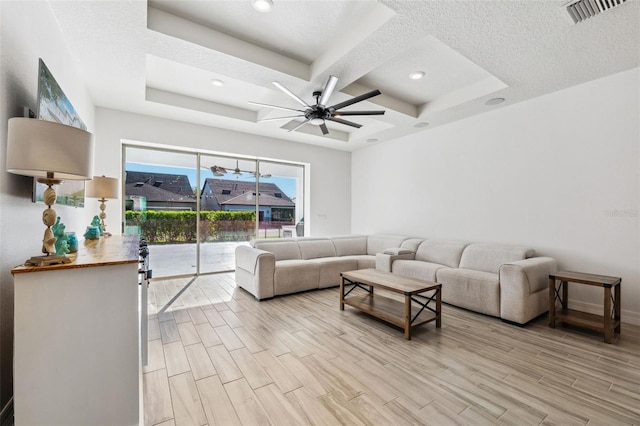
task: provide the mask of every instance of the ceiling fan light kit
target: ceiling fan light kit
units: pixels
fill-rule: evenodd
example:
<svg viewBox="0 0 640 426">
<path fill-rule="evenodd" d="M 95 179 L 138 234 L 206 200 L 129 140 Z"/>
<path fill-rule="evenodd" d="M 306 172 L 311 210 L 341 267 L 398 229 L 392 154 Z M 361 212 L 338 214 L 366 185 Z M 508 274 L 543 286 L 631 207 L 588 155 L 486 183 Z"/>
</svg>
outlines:
<svg viewBox="0 0 640 426">
<path fill-rule="evenodd" d="M 282 117 L 270 118 L 258 120 L 258 122 L 272 121 L 276 120 L 285 119 L 303 118 L 303 121 L 294 127 L 288 130 L 290 132 L 294 131 L 306 124 L 312 124 L 320 127 L 323 135 L 327 135 L 329 132 L 325 121 L 330 121 L 357 128 L 363 125 L 342 119 L 343 116 L 373 115 L 382 115 L 386 112 L 384 110 L 364 111 L 338 111 L 338 110 L 381 94 L 377 89 L 352 98 L 348 100 L 331 106 L 327 106 L 328 101 L 334 90 L 338 81 L 337 77 L 330 75 L 324 89 L 321 91 L 312 92 L 316 100 L 315 105 L 311 105 L 285 87 L 282 83 L 275 81 L 273 83 L 276 87 L 300 104 L 305 109 L 297 109 L 254 102 L 248 102 L 253 105 L 278 109 L 298 112 L 298 115 Z"/>
</svg>

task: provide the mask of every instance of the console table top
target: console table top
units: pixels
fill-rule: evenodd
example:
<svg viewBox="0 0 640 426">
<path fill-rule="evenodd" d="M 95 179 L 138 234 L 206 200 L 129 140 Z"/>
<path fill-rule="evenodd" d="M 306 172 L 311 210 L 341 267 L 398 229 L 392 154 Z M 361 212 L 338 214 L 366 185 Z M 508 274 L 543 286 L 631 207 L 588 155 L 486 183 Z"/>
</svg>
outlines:
<svg viewBox="0 0 640 426">
<path fill-rule="evenodd" d="M 114 235 L 110 236 L 103 236 L 95 240 L 85 240 L 80 242 L 78 252 L 67 256 L 72 260 L 71 263 L 42 266 L 28 266 L 22 265 L 11 270 L 12 274 L 68 269 L 82 268 L 134 263 L 139 262 L 139 237 L 136 235 Z"/>
</svg>

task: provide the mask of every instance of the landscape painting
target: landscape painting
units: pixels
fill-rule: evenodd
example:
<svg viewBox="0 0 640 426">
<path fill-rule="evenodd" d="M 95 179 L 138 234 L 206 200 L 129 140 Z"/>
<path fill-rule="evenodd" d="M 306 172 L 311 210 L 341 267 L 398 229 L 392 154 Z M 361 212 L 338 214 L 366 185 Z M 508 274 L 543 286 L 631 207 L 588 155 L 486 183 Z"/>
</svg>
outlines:
<svg viewBox="0 0 640 426">
<path fill-rule="evenodd" d="M 38 85 L 38 119 L 60 123 L 86 130 L 86 126 L 78 115 L 67 97 L 45 64 L 42 59 L 39 60 Z M 56 204 L 78 207 L 84 207 L 85 197 L 85 181 L 65 181 L 56 187 L 56 193 L 57 195 Z M 43 194 L 47 186 L 39 183 L 34 179 L 34 202 L 43 202 Z"/>
</svg>

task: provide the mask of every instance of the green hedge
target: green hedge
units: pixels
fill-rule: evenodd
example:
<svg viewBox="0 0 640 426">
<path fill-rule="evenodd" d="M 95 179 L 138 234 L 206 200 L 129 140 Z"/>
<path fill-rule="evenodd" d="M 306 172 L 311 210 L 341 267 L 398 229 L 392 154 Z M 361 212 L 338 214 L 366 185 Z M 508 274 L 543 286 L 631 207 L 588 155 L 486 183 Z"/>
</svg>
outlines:
<svg viewBox="0 0 640 426">
<path fill-rule="evenodd" d="M 126 211 L 125 217 L 127 226 L 139 226 L 142 234 L 149 243 L 169 243 L 196 242 L 196 227 L 197 217 L 195 211 L 176 211 L 150 210 L 145 212 L 135 211 Z M 211 241 L 226 241 L 249 240 L 255 233 L 255 211 L 201 211 L 200 216 L 200 242 Z"/>
</svg>

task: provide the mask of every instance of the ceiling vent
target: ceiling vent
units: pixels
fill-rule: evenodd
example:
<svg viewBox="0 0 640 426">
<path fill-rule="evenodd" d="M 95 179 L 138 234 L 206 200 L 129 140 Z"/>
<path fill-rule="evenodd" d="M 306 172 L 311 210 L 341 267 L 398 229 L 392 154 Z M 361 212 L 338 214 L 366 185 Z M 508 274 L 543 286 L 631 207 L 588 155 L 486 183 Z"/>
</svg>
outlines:
<svg viewBox="0 0 640 426">
<path fill-rule="evenodd" d="M 587 19 L 607 11 L 630 0 L 577 0 L 579 1 L 569 3 L 566 7 L 567 11 L 574 23 L 582 22 Z"/>
</svg>

